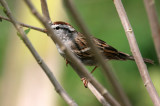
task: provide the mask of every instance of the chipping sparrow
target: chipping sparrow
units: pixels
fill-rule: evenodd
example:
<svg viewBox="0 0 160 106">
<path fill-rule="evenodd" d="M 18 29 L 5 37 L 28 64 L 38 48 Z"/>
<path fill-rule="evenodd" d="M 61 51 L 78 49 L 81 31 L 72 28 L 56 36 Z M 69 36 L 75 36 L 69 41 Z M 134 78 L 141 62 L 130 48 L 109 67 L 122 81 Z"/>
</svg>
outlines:
<svg viewBox="0 0 160 106">
<path fill-rule="evenodd" d="M 86 41 L 85 36 L 79 32 L 74 29 L 70 24 L 64 22 L 58 21 L 59 22 L 50 23 L 51 25 L 51 27 L 54 31 L 55 35 L 60 38 L 65 45 L 66 46 L 70 48 L 72 53 L 75 54 L 76 57 L 80 59 L 83 64 L 91 66 L 95 66 L 91 73 L 97 68 L 97 62 L 94 57 L 94 55 L 91 50 L 91 49 L 88 45 Z M 133 56 L 130 55 L 119 51 L 114 48 L 113 47 L 109 45 L 105 42 L 97 38 L 93 37 L 92 38 L 92 39 L 95 44 L 100 51 L 104 56 L 106 60 L 134 60 Z M 64 58 L 66 57 L 64 52 L 62 51 L 58 45 L 57 43 L 56 46 L 59 52 Z M 145 62 L 153 64 L 153 61 L 149 59 L 144 59 Z M 67 61 L 69 61 L 68 59 Z"/>
</svg>

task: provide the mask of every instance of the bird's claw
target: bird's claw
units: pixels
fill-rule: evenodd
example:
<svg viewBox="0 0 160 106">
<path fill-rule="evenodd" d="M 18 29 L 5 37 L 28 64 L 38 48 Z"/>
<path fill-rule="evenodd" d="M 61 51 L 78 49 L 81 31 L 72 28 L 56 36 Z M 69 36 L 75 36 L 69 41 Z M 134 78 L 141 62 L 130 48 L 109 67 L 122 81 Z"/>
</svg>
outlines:
<svg viewBox="0 0 160 106">
<path fill-rule="evenodd" d="M 66 65 L 67 67 L 69 63 L 66 59 Z"/>
<path fill-rule="evenodd" d="M 88 81 L 84 76 L 82 79 L 81 77 L 81 82 L 82 80 L 85 87 L 86 89 L 88 85 Z"/>
</svg>

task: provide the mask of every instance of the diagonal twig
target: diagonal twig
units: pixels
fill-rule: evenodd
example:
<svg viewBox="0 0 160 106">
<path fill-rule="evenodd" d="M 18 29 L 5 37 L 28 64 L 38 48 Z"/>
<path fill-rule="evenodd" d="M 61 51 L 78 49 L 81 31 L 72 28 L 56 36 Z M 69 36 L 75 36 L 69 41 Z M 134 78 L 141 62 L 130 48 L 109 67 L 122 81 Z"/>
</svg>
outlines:
<svg viewBox="0 0 160 106">
<path fill-rule="evenodd" d="M 100 103 L 104 106 L 110 106 L 110 105 L 102 95 L 93 85 L 91 82 L 90 83 L 89 81 L 87 86 L 89 89 L 95 96 Z M 79 70 L 74 64 L 70 63 L 70 64 L 74 70 L 77 70 L 79 72 Z M 79 73 L 79 77 L 80 75 L 81 77 L 81 73 Z M 82 74 L 82 76 L 83 76 L 83 75 Z"/>
<path fill-rule="evenodd" d="M 41 0 L 41 7 L 43 15 L 44 16 L 48 19 L 47 20 L 51 21 L 49 20 L 51 20 L 50 17 L 47 4 L 46 0 Z"/>
<path fill-rule="evenodd" d="M 160 65 L 160 25 L 158 19 L 158 18 L 155 7 L 155 1 L 153 0 L 143 0 L 145 5 L 149 21 L 152 33 L 152 36 L 154 43 L 157 55 L 159 63 Z"/>
<path fill-rule="evenodd" d="M 88 88 L 91 89 L 92 92 L 97 98 L 103 106 L 111 106 L 108 102 L 107 103 L 103 96 L 99 93 L 91 83 L 88 83 Z"/>
<path fill-rule="evenodd" d="M 46 33 L 46 29 L 40 28 L 26 24 L 19 22 L 17 22 L 18 24 L 24 27 L 30 28 L 41 32 Z M 0 19 L 2 19 L 10 22 L 12 21 L 8 18 L 4 17 L 0 15 Z"/>
<path fill-rule="evenodd" d="M 120 101 L 123 104 L 121 105 L 127 106 L 131 106 L 131 104 L 128 98 L 123 90 L 114 73 L 113 72 L 112 68 L 107 63 L 104 59 L 103 57 L 97 49 L 95 45 L 91 40 L 89 35 L 91 34 L 89 33 L 88 29 L 85 24 L 81 18 L 81 17 L 76 8 L 74 4 L 73 5 L 73 0 L 63 0 L 64 4 L 67 8 L 68 10 L 69 8 L 69 11 L 74 18 L 77 24 L 83 33 L 86 38 L 87 42 L 92 49 L 92 50 L 95 55 L 96 60 L 98 61 L 101 66 L 101 69 L 102 67 L 104 73 L 105 73 L 113 88 L 115 93 L 118 97 Z"/>
<path fill-rule="evenodd" d="M 74 54 L 73 56 L 73 53 L 69 50 L 71 49 L 67 48 L 64 44 L 63 46 L 63 43 L 59 40 L 60 39 L 55 36 L 53 31 L 49 25 L 47 20 L 41 16 L 35 8 L 30 1 L 31 0 L 25 0 L 26 3 L 31 11 L 37 18 L 46 28 L 48 32 L 48 33 L 53 41 L 58 44 L 61 49 L 66 55 L 67 59 L 68 59 L 73 62 L 71 63 L 79 70 L 75 70 L 81 78 L 82 77 L 86 77 L 91 84 L 93 84 L 94 87 L 95 85 L 95 87 L 108 102 L 112 105 L 116 106 L 120 106 L 119 104 L 110 94 L 101 84 L 97 82 L 87 70 L 77 57 L 76 58 Z"/>
<path fill-rule="evenodd" d="M 133 54 L 135 60 L 139 70 L 141 77 L 148 92 L 151 98 L 154 105 L 156 106 L 160 106 L 160 99 L 154 86 L 149 75 L 147 68 L 143 60 L 140 52 L 135 38 L 134 33 L 129 21 L 126 13 L 122 3 L 121 0 L 113 0 L 114 3 L 116 8 L 122 24 L 124 28 L 126 35 L 128 39 L 132 54 Z"/>
<path fill-rule="evenodd" d="M 10 20 L 13 24 L 17 30 L 19 32 L 24 43 L 28 48 L 36 60 L 38 64 L 39 64 L 50 80 L 53 85 L 54 85 L 55 89 L 60 96 L 66 101 L 67 104 L 68 102 L 68 105 L 73 106 L 77 106 L 77 105 L 66 92 L 60 85 L 56 79 L 51 71 L 41 58 L 35 49 L 32 45 L 30 41 L 29 40 L 21 27 L 14 17 L 13 17 L 9 8 L 7 4 L 4 0 L 0 0 L 0 2 L 5 9 L 6 16 L 7 15 L 10 19 Z"/>
</svg>

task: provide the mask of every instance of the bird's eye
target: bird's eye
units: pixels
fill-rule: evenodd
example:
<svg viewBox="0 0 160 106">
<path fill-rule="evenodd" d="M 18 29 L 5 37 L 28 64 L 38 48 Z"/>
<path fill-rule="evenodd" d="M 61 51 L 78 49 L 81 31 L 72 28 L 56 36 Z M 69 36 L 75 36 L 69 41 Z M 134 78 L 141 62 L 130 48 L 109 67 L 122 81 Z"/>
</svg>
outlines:
<svg viewBox="0 0 160 106">
<path fill-rule="evenodd" d="M 61 28 L 58 26 L 57 25 L 56 30 L 59 30 Z"/>
</svg>

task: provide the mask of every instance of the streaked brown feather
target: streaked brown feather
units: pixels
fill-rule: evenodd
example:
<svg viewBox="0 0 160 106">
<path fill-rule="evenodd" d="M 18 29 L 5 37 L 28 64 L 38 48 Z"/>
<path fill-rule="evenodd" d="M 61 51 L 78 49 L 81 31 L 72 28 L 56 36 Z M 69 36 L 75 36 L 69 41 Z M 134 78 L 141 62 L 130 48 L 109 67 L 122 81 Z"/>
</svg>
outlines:
<svg viewBox="0 0 160 106">
<path fill-rule="evenodd" d="M 73 51 L 78 57 L 85 58 L 92 58 L 93 56 L 91 52 L 91 50 L 87 50 L 88 48 L 85 38 L 81 35 L 83 34 L 79 34 L 79 37 L 78 35 L 75 39 L 74 37 L 73 43 L 74 42 L 71 46 L 71 47 Z"/>
<path fill-rule="evenodd" d="M 74 37 L 74 42 L 71 47 L 74 53 L 78 56 L 82 58 L 93 58 L 93 54 L 89 48 L 88 50 L 88 46 L 86 41 L 83 35 L 79 33 L 77 37 L 75 39 Z M 94 41 L 97 47 L 104 56 L 108 59 L 119 59 L 119 58 L 115 56 L 118 55 L 118 51 L 116 49 L 109 45 L 105 42 L 99 39 L 93 37 L 93 41 Z"/>
<path fill-rule="evenodd" d="M 74 54 L 76 54 L 80 59 L 81 57 L 82 62 L 84 62 L 88 60 L 90 63 L 92 60 L 92 64 L 88 63 L 85 64 L 90 65 L 96 65 L 96 61 L 94 59 L 94 55 L 91 50 L 91 49 L 88 48 L 88 45 L 86 41 L 84 36 L 80 33 L 78 31 L 78 36 L 75 38 L 73 40 L 74 43 L 71 46 L 72 51 L 73 49 Z M 134 60 L 133 56 L 130 56 L 130 55 L 119 51 L 114 48 L 106 43 L 106 42 L 103 41 L 94 37 L 93 36 L 93 40 L 97 47 L 100 51 L 105 57 L 108 60 Z M 154 62 L 149 59 L 144 59 L 144 61 L 149 63 L 154 64 L 152 63 Z"/>
</svg>

